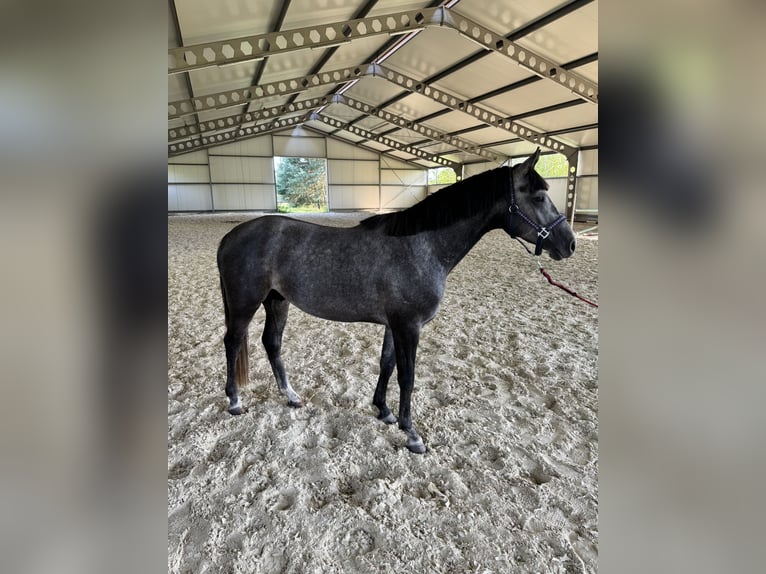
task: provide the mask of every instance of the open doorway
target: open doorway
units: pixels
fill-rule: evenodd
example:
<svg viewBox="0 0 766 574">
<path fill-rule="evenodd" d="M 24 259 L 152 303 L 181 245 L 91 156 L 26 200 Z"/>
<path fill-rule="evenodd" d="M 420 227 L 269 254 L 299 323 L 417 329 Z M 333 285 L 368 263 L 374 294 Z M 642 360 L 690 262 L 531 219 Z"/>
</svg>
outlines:
<svg viewBox="0 0 766 574">
<path fill-rule="evenodd" d="M 274 168 L 276 181 L 277 207 L 278 212 L 284 213 L 307 212 L 327 212 L 328 208 L 326 159 L 320 158 L 284 157 L 274 157 Z"/>
</svg>

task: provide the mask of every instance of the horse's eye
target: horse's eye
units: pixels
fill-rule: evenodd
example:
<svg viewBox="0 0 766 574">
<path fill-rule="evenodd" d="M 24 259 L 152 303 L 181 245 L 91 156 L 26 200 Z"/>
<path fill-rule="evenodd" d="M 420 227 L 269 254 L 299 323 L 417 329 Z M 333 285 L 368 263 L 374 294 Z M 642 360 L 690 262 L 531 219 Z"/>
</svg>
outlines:
<svg viewBox="0 0 766 574">
<path fill-rule="evenodd" d="M 534 203 L 541 204 L 544 202 L 545 198 L 542 196 L 538 196 L 533 198 Z"/>
</svg>

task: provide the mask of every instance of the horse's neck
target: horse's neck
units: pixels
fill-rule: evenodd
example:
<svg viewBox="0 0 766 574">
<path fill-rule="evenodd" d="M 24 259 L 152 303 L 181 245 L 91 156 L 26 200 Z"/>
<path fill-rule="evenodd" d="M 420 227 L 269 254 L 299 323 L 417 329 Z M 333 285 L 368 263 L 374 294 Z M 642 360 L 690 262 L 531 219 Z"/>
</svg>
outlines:
<svg viewBox="0 0 766 574">
<path fill-rule="evenodd" d="M 448 273 L 459 263 L 487 232 L 499 226 L 492 216 L 492 212 L 480 213 L 433 232 L 433 253 Z"/>
</svg>

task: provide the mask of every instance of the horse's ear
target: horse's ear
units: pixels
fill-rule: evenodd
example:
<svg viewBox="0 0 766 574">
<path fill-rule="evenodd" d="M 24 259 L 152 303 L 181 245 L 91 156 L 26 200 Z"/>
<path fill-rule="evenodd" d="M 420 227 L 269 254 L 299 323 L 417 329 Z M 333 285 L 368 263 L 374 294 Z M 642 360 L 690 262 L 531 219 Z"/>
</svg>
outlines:
<svg viewBox="0 0 766 574">
<path fill-rule="evenodd" d="M 525 171 L 532 171 L 537 163 L 539 159 L 541 151 L 541 149 L 538 145 L 536 151 L 523 163 Z"/>
</svg>

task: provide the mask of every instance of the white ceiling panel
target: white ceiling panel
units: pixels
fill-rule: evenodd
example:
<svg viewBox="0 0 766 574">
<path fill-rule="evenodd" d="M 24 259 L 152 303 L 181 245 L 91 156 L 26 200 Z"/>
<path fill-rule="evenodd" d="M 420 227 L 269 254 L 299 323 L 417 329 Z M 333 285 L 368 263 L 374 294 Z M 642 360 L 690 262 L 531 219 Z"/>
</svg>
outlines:
<svg viewBox="0 0 766 574">
<path fill-rule="evenodd" d="M 478 105 L 489 107 L 496 110 L 506 116 L 511 116 L 578 98 L 569 89 L 556 83 L 541 80 L 486 100 L 480 101 Z M 595 104 L 585 104 L 595 107 Z M 534 124 L 534 119 L 529 120 Z"/>
<path fill-rule="evenodd" d="M 393 113 L 405 119 L 411 120 L 415 120 L 445 108 L 442 104 L 420 94 L 414 93 L 410 94 L 387 107 L 386 111 Z"/>
<path fill-rule="evenodd" d="M 388 122 L 374 116 L 369 116 L 355 123 L 361 128 L 376 133 L 393 129 L 394 126 Z"/>
<path fill-rule="evenodd" d="M 516 82 L 530 76 L 530 73 L 509 58 L 493 52 L 454 73 L 439 80 L 436 85 L 464 99 L 469 99 Z"/>
<path fill-rule="evenodd" d="M 269 27 L 276 18 L 281 2 L 254 0 L 212 1 L 208 0 L 176 0 L 175 4 L 184 43 L 186 45 L 222 40 L 270 32 Z"/>
<path fill-rule="evenodd" d="M 327 106 L 322 112 L 323 115 L 337 119 L 346 123 L 350 122 L 364 116 L 365 115 L 358 111 L 343 104 L 338 103 L 334 103 Z"/>
<path fill-rule="evenodd" d="M 588 130 L 568 133 L 557 137 L 559 139 L 567 142 L 576 147 L 586 146 L 598 144 L 598 129 L 590 129 Z"/>
<path fill-rule="evenodd" d="M 531 118 L 522 120 L 523 123 L 533 125 L 539 130 L 548 131 L 552 131 L 566 127 L 571 127 L 596 123 L 598 122 L 598 108 L 594 105 L 580 105 L 535 116 Z"/>
<path fill-rule="evenodd" d="M 571 13 L 564 18 L 557 20 L 541 28 L 518 40 L 518 44 L 522 45 L 539 54 L 560 63 L 564 63 L 598 51 L 598 1 L 586 5 Z"/>
<path fill-rule="evenodd" d="M 561 5 L 561 0 L 516 0 L 512 1 L 504 0 L 462 0 L 454 7 L 455 11 L 473 20 L 498 34 L 507 35 L 534 19 Z"/>
<path fill-rule="evenodd" d="M 429 120 L 422 124 L 443 132 L 452 132 L 467 128 L 476 125 L 477 121 L 470 115 L 463 112 L 455 111 L 451 111 L 443 115 Z"/>
<path fill-rule="evenodd" d="M 347 67 L 358 66 L 361 62 L 365 62 L 370 55 L 378 50 L 390 39 L 388 35 L 380 35 L 363 38 L 357 38 L 347 44 L 339 45 L 325 65 L 323 69 L 338 69 Z M 314 50 L 321 53 L 323 50 Z"/>
<path fill-rule="evenodd" d="M 572 70 L 574 72 L 593 82 L 598 83 L 598 61 L 578 67 Z"/>
<path fill-rule="evenodd" d="M 515 135 L 502 129 L 487 126 L 481 129 L 469 132 L 464 134 L 460 134 L 459 137 L 478 144 L 484 144 L 495 141 L 499 141 L 516 137 Z"/>
<path fill-rule="evenodd" d="M 250 86 L 255 70 L 256 62 L 245 62 L 244 63 L 222 67 L 218 67 L 214 66 L 190 71 L 189 75 L 193 91 L 195 96 L 201 96 L 224 91 L 228 91 Z"/>
<path fill-rule="evenodd" d="M 182 74 L 168 75 L 168 101 L 176 101 L 189 98 L 186 81 Z"/>
<path fill-rule="evenodd" d="M 315 50 L 307 49 L 305 50 L 283 53 L 273 55 L 264 60 L 264 70 L 260 80 L 261 84 L 287 80 L 295 78 L 299 78 L 310 74 L 312 69 L 321 55 L 321 50 Z M 324 68 L 329 70 L 334 68 Z"/>
<path fill-rule="evenodd" d="M 402 88 L 382 78 L 366 76 L 362 78 L 351 87 L 347 92 L 350 97 L 358 99 L 372 105 L 376 106 L 386 101 L 402 92 Z"/>
<path fill-rule="evenodd" d="M 429 27 L 422 31 L 403 48 L 384 61 L 385 66 L 417 79 L 424 79 L 434 75 L 477 50 L 477 45 L 463 37 L 455 29 L 438 27 Z"/>
<path fill-rule="evenodd" d="M 368 15 L 369 16 L 378 16 L 383 14 L 387 14 L 412 10 L 421 8 L 425 6 L 427 2 L 408 0 L 379 0 L 375 5 Z"/>
<path fill-rule="evenodd" d="M 358 0 L 292 0 L 281 30 L 309 27 L 322 23 L 334 23 L 352 19 L 363 3 Z M 282 2 L 274 2 L 275 5 Z M 260 4 L 266 3 L 261 0 Z"/>
</svg>

